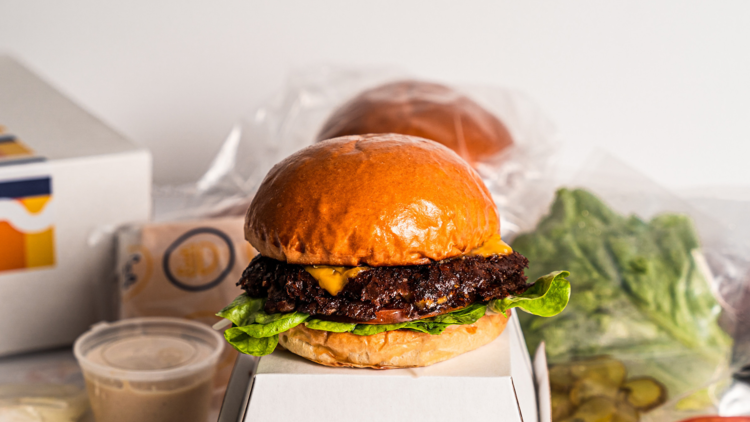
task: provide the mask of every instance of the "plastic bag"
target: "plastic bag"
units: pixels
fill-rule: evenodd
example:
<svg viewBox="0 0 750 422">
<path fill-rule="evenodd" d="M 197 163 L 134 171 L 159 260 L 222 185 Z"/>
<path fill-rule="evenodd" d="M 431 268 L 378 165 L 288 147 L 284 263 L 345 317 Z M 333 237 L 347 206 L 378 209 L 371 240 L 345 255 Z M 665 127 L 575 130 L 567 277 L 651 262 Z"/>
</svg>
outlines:
<svg viewBox="0 0 750 422">
<path fill-rule="evenodd" d="M 262 180 L 273 165 L 300 149 L 313 143 L 327 119 L 341 106 L 364 90 L 394 81 L 410 80 L 414 77 L 396 69 L 382 68 L 360 69 L 350 68 L 321 67 L 294 73 L 290 76 L 284 89 L 258 108 L 249 119 L 241 121 L 233 128 L 208 170 L 198 182 L 190 185 L 157 187 L 155 191 L 156 220 L 170 220 L 220 215 L 242 215 Z M 525 185 L 541 178 L 551 170 L 551 157 L 555 149 L 553 125 L 530 99 L 521 93 L 497 87 L 485 86 L 452 86 L 457 92 L 470 98 L 503 122 L 514 140 L 514 145 L 502 153 L 476 165 L 478 171 L 490 189 L 497 203 L 502 207 L 510 202 L 524 200 Z M 514 231 L 519 217 L 506 212 L 503 216 L 503 229 Z"/>
<path fill-rule="evenodd" d="M 598 395 L 597 411 L 633 416 L 629 411 L 635 409 L 644 421 L 671 421 L 715 410 L 733 369 L 742 363 L 741 359 L 730 360 L 731 338 L 748 324 L 739 318 L 741 312 L 738 301 L 729 298 L 743 288 L 747 260 L 741 258 L 742 239 L 736 239 L 723 226 L 612 157 L 601 155 L 590 160 L 585 170 L 562 185 L 571 187 L 558 193 L 550 210 L 555 183 L 538 184 L 532 196 L 544 199 L 535 204 L 522 203 L 508 204 L 514 214 L 530 216 L 520 224 L 521 231 L 533 233 L 516 236 L 510 244 L 530 259 L 530 277 L 551 269 L 568 269 L 573 290 L 570 305 L 560 316 L 544 321 L 522 314 L 522 323 L 530 349 L 543 339 L 552 364 L 553 406 L 557 406 L 557 420 L 576 415 L 588 400 Z M 622 401 L 633 397 L 637 390 L 650 400 L 625 405 Z M 547 215 L 539 221 L 539 208 L 549 210 Z M 661 397 L 659 384 L 666 388 L 666 397 Z"/>
<path fill-rule="evenodd" d="M 77 363 L 70 351 L 56 351 L 6 358 L 0 361 L 0 421 L 37 422 L 55 421 L 66 422 L 75 422 L 92 420 L 89 403 L 84 380 Z"/>
</svg>

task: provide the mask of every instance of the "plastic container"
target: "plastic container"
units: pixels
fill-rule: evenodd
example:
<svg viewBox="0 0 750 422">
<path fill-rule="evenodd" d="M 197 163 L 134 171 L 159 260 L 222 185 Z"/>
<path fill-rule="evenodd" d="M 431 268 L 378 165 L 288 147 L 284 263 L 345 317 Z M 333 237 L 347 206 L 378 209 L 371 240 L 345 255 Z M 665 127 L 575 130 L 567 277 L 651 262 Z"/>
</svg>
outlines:
<svg viewBox="0 0 750 422">
<path fill-rule="evenodd" d="M 203 324 L 175 318 L 150 317 L 129 319 L 110 324 L 100 323 L 77 339 L 74 346 L 74 353 L 82 369 L 95 419 L 101 422 L 145 422 L 149 421 L 172 422 L 205 422 L 209 413 L 213 377 L 225 342 L 219 334 Z"/>
</svg>

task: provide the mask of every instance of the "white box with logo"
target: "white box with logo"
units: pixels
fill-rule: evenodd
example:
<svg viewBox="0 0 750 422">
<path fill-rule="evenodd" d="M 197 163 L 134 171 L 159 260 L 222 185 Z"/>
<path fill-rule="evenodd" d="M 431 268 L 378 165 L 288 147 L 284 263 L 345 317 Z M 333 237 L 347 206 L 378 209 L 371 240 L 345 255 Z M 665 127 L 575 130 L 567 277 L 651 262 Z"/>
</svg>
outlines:
<svg viewBox="0 0 750 422">
<path fill-rule="evenodd" d="M 67 345 L 110 311 L 112 304 L 105 293 L 114 288 L 111 235 L 98 229 L 116 226 L 126 222 L 148 220 L 151 210 L 151 157 L 148 151 L 133 144 L 65 97 L 10 57 L 0 56 L 0 340 L 0 356 Z"/>
</svg>

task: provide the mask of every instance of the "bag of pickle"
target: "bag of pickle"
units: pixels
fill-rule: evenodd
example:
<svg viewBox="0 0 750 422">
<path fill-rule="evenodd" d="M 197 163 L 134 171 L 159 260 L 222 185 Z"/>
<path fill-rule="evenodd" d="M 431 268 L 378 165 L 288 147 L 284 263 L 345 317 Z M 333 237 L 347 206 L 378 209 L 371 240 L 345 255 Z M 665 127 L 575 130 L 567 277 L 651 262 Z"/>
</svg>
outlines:
<svg viewBox="0 0 750 422">
<path fill-rule="evenodd" d="M 728 249 L 736 252 L 746 247 L 720 224 L 611 157 L 601 156 L 589 161 L 588 169 L 555 191 L 547 186 L 547 198 L 553 197 L 547 212 L 537 221 L 525 221 L 518 233 L 510 233 L 512 247 L 531 261 L 527 276 L 532 279 L 552 267 L 569 269 L 572 289 L 571 300 L 566 310 L 557 317 L 545 320 L 524 314 L 520 317 L 529 349 L 534 351 L 543 340 L 548 354 L 553 421 L 678 421 L 694 416 L 715 412 L 733 369 L 746 362 L 738 353 L 732 363 L 733 336 L 744 323 L 722 309 L 728 299 L 721 294 L 741 284 L 742 276 L 736 274 L 738 266 L 726 265 Z M 527 215 L 539 215 L 538 210 L 528 210 Z M 523 210 L 515 209 L 514 215 L 524 215 Z"/>
</svg>

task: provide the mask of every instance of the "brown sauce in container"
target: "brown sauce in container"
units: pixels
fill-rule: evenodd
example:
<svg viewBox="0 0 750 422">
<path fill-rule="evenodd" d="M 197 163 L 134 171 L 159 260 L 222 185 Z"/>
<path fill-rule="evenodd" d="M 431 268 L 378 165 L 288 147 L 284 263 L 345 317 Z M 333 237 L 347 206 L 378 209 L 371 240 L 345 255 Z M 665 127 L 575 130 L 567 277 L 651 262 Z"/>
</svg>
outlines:
<svg viewBox="0 0 750 422">
<path fill-rule="evenodd" d="M 82 367 L 88 393 L 94 415 L 98 422 L 205 422 L 208 417 L 213 387 L 213 378 L 223 346 L 223 340 L 220 335 L 204 325 L 174 318 L 138 318 L 94 328 L 79 338 L 74 347 L 74 351 Z"/>
<path fill-rule="evenodd" d="M 146 421 L 173 422 L 206 422 L 209 411 L 209 400 L 212 390 L 212 379 L 194 380 L 188 385 L 182 388 L 163 390 L 155 389 L 151 391 L 147 389 L 154 386 L 142 385 L 146 390 L 139 389 L 137 384 L 126 381 L 115 385 L 92 378 L 87 377 L 86 384 L 91 400 L 92 409 L 98 421 L 115 422 Z"/>
</svg>

